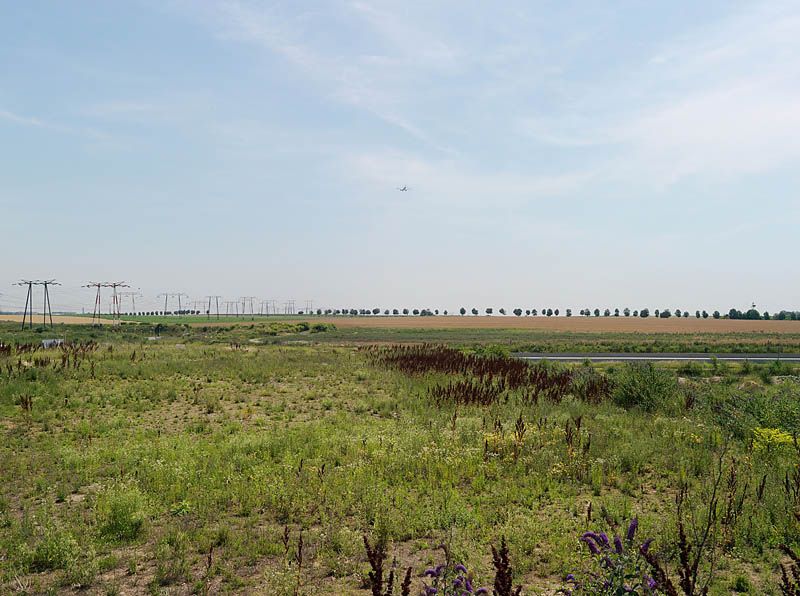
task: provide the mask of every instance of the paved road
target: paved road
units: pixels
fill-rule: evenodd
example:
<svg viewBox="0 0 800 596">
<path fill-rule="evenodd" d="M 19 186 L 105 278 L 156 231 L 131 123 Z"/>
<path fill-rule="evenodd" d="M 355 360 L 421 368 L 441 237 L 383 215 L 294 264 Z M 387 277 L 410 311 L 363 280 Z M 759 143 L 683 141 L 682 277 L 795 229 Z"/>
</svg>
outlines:
<svg viewBox="0 0 800 596">
<path fill-rule="evenodd" d="M 686 361 L 709 362 L 714 358 L 720 361 L 741 362 L 746 360 L 752 362 L 772 362 L 776 360 L 787 362 L 800 362 L 800 354 L 756 353 L 745 354 L 729 353 L 718 354 L 704 353 L 514 353 L 514 357 L 529 360 L 580 361 L 588 360 L 596 362 L 657 361 Z"/>
</svg>

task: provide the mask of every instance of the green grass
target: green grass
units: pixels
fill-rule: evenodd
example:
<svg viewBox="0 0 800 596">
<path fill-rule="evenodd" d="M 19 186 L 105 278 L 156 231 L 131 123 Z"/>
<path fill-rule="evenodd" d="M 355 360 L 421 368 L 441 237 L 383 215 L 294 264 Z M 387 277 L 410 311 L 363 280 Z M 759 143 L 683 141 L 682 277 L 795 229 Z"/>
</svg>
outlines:
<svg viewBox="0 0 800 596">
<path fill-rule="evenodd" d="M 216 330 L 167 325 L 161 340 L 148 342 L 149 325 L 123 325 L 113 329 L 69 328 L 73 338 L 103 342 L 101 348 L 77 369 L 17 365 L 17 356 L 0 362 L 0 593 L 26 585 L 28 593 L 66 592 L 83 585 L 102 593 L 293 593 L 299 583 L 302 594 L 362 594 L 367 568 L 361 534 L 387 534 L 393 555 L 420 570 L 439 559 L 436 545 L 449 540 L 458 558 L 491 584 L 489 545 L 506 535 L 518 578 L 535 594 L 561 585 L 564 574 L 582 567 L 585 555 L 577 539 L 587 527 L 602 529 L 638 514 L 642 535 L 653 536 L 666 559 L 674 556 L 674 496 L 680 482 L 688 482 L 694 505 L 700 506 L 722 444 L 729 442 L 728 467 L 735 457 L 742 508 L 733 524 L 720 528 L 720 557 L 711 594 L 749 589 L 758 594 L 777 594 L 777 543 L 798 544 L 798 525 L 783 485 L 799 460 L 790 442 L 752 445 L 755 428 L 774 428 L 789 434 L 800 432 L 797 382 L 773 378 L 795 374 L 796 370 L 731 366 L 722 372 L 708 364 L 682 372 L 677 366 L 659 368 L 654 383 L 617 364 L 597 367 L 618 381 L 614 398 L 595 406 L 570 398 L 559 404 L 522 405 L 517 398 L 487 408 L 434 406 L 427 397 L 427 387 L 443 379 L 436 375 L 414 378 L 370 366 L 356 348 L 338 345 L 339 331 L 266 334 L 272 323 Z M 578 449 L 565 442 L 565 426 L 582 417 Z M 2 341 L 30 341 L 43 335 L 1 328 Z M 298 568 L 295 556 L 301 531 L 305 547 L 303 567 Z M 527 429 L 521 439 L 512 432 L 520 415 Z M 20 405 L 23 394 L 33 396 L 30 412 Z M 765 488 L 760 499 L 754 494 L 764 476 Z M 19 357 L 33 363 L 45 353 Z M 454 341 L 471 346 L 472 335 Z M 228 342 L 241 342 L 245 349 L 231 349 Z M 594 517 L 587 521 L 587 504 L 591 503 Z"/>
</svg>

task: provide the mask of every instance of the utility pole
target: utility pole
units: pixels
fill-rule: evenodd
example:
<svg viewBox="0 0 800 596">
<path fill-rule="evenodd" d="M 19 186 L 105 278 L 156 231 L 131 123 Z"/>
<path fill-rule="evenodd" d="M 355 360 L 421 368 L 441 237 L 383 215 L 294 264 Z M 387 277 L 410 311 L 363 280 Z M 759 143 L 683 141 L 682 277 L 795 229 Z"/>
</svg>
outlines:
<svg viewBox="0 0 800 596">
<path fill-rule="evenodd" d="M 112 319 L 115 324 L 118 323 L 121 315 L 121 297 L 116 288 L 128 288 L 130 286 L 124 282 L 107 282 L 106 287 L 112 288 L 112 302 L 113 308 Z"/>
<path fill-rule="evenodd" d="M 216 305 L 216 318 L 219 319 L 220 317 L 219 301 L 222 296 L 214 296 L 210 295 L 205 297 L 208 302 L 206 313 L 209 320 L 211 317 L 211 313 L 212 299 Z"/>
<path fill-rule="evenodd" d="M 164 309 L 165 317 L 168 310 L 168 300 L 171 298 L 177 298 L 178 304 L 178 309 L 177 314 L 181 314 L 182 308 L 181 298 L 188 298 L 188 294 L 177 292 L 169 292 L 157 295 L 157 299 L 163 297 L 165 301 L 164 304 Z"/>
<path fill-rule="evenodd" d="M 32 328 L 33 316 L 33 301 L 32 288 L 36 285 L 44 286 L 43 307 L 43 326 L 47 327 L 47 316 L 49 315 L 50 324 L 51 328 L 54 327 L 49 293 L 49 285 L 62 285 L 51 278 L 51 280 L 22 280 L 14 285 L 23 286 L 27 286 L 27 292 L 25 309 L 23 314 L 22 329 L 24 329 L 27 317 L 29 328 Z"/>
<path fill-rule="evenodd" d="M 239 313 L 238 309 L 239 305 L 239 301 L 235 300 L 230 301 L 225 301 L 224 303 L 226 306 L 226 316 L 235 315 L 238 319 Z"/>
<path fill-rule="evenodd" d="M 250 297 L 240 297 L 242 304 L 242 316 L 246 315 L 248 307 L 250 312 L 251 320 L 253 320 L 254 314 L 254 302 L 256 299 L 256 297 L 248 296 Z"/>
<path fill-rule="evenodd" d="M 135 300 L 136 297 L 142 297 L 142 294 L 138 291 L 127 291 L 125 292 L 120 292 L 119 294 L 120 300 L 120 304 L 123 297 L 127 297 L 130 298 L 132 307 L 132 312 L 135 316 L 136 313 Z"/>
</svg>

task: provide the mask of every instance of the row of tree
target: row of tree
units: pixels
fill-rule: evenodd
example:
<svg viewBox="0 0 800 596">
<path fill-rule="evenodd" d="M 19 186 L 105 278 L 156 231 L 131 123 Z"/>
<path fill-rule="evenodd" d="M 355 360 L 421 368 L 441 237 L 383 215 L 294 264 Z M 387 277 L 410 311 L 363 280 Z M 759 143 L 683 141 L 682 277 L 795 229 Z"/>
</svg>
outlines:
<svg viewBox="0 0 800 596">
<path fill-rule="evenodd" d="M 724 314 L 717 310 L 710 313 L 705 310 L 696 310 L 693 314 L 688 310 L 678 309 L 653 309 L 652 316 L 659 318 L 689 318 L 693 316 L 697 318 L 765 320 L 773 319 L 780 320 L 800 320 L 800 311 L 788 311 L 784 310 L 772 315 L 766 311 L 761 313 L 753 308 L 744 312 L 733 308 Z M 317 309 L 316 315 L 391 315 L 438 316 L 441 312 L 437 309 L 374 309 Z M 645 308 L 640 310 L 627 308 L 622 309 L 616 308 L 612 310 L 607 307 L 603 310 L 586 308 L 580 310 L 579 315 L 587 317 L 634 317 L 647 318 L 651 316 L 651 309 Z M 510 312 L 516 316 L 560 316 L 561 312 L 559 308 L 525 309 L 517 307 Z M 478 316 L 482 312 L 477 308 L 468 309 L 462 306 L 458 311 L 461 316 L 469 315 Z M 492 307 L 488 307 L 483 310 L 485 315 L 493 315 L 496 310 Z M 564 310 L 564 315 L 569 317 L 573 316 L 573 310 L 568 308 Z M 498 308 L 497 313 L 501 315 L 508 315 L 506 308 Z M 441 314 L 448 315 L 448 311 L 444 310 Z"/>
</svg>

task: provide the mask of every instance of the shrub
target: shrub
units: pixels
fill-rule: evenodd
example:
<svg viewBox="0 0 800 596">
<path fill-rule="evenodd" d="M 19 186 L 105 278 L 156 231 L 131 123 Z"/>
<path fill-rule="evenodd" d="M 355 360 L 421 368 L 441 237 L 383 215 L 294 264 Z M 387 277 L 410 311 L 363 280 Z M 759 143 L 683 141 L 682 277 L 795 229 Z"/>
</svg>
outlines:
<svg viewBox="0 0 800 596">
<path fill-rule="evenodd" d="M 128 541 L 136 539 L 143 531 L 146 518 L 146 498 L 139 489 L 135 487 L 118 486 L 109 489 L 99 497 L 96 512 L 100 534 L 117 541 Z"/>
<path fill-rule="evenodd" d="M 31 554 L 30 567 L 31 571 L 44 571 L 58 569 L 64 569 L 75 564 L 79 555 L 79 546 L 77 541 L 70 532 L 50 526 L 48 526 Z"/>
<path fill-rule="evenodd" d="M 616 404 L 626 408 L 639 407 L 647 411 L 668 410 L 674 409 L 677 404 L 678 388 L 677 381 L 670 372 L 656 367 L 651 363 L 627 363 L 617 375 L 613 397 Z"/>
</svg>

